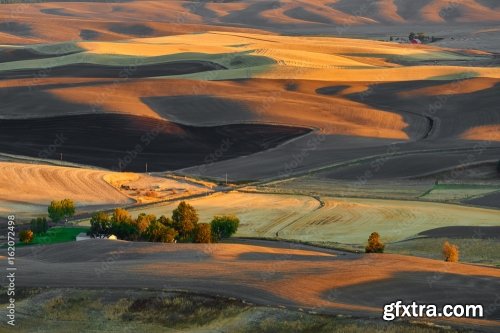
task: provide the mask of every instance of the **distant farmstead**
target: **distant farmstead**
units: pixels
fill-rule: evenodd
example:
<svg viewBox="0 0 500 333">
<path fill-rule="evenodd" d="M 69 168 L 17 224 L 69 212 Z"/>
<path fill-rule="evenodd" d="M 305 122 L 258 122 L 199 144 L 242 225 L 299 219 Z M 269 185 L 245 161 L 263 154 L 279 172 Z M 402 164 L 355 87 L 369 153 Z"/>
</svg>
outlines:
<svg viewBox="0 0 500 333">
<path fill-rule="evenodd" d="M 415 33 L 411 32 L 408 36 L 398 35 L 392 35 L 389 37 L 389 41 L 394 42 L 400 43 L 421 44 L 426 44 L 435 42 L 444 39 L 442 38 L 432 36 L 428 36 L 423 33 Z"/>
<path fill-rule="evenodd" d="M 410 42 L 408 36 L 390 36 L 390 41 L 393 42 L 404 43 L 408 43 Z"/>
<path fill-rule="evenodd" d="M 80 241 L 92 239 L 91 237 L 84 232 L 80 233 L 76 236 L 76 241 Z M 116 240 L 117 240 L 117 236 L 113 235 L 111 235 L 105 238 L 103 239 Z"/>
<path fill-rule="evenodd" d="M 91 239 L 90 236 L 89 236 L 84 232 L 80 233 L 76 236 L 76 241 L 81 241 Z"/>
</svg>

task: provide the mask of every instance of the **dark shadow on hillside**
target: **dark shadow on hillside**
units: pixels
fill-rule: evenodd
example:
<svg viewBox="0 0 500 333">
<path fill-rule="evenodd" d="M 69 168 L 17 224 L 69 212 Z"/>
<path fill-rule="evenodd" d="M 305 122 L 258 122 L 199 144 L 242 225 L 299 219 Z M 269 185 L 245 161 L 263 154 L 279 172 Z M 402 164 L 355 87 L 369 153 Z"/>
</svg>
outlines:
<svg viewBox="0 0 500 333">
<path fill-rule="evenodd" d="M 144 65 L 138 63 L 131 65 L 117 66 L 113 66 L 85 63 L 66 65 L 42 69 L 29 69 L 9 70 L 0 72 L 0 79 L 14 79 L 36 77 L 38 72 L 43 71 L 45 77 L 68 77 L 113 78 L 121 79 L 180 75 L 216 70 L 221 70 L 226 68 L 218 64 L 207 61 L 172 61 L 164 63 Z"/>
<path fill-rule="evenodd" d="M 417 15 L 420 9 L 421 9 L 430 3 L 433 0 L 414 0 L 410 1 L 400 0 L 394 0 L 394 4 L 397 6 L 397 14 L 406 20 L 412 20 L 414 21 L 420 18 L 420 15 Z"/>
<path fill-rule="evenodd" d="M 94 30 L 86 29 L 82 29 L 80 32 L 80 38 L 84 40 L 93 40 L 97 39 L 100 35 L 100 33 Z"/>
<path fill-rule="evenodd" d="M 491 9 L 494 9 L 500 6 L 500 2 L 499 2 L 496 0 L 476 0 L 476 2 L 480 3 L 482 5 L 487 7 Z"/>
<path fill-rule="evenodd" d="M 475 239 L 496 239 L 500 240 L 500 226 L 451 226 L 447 227 L 443 227 L 427 230 L 419 233 L 420 236 L 435 237 L 444 237 L 455 238 L 468 239 L 466 238 Z"/>
<path fill-rule="evenodd" d="M 63 144 L 57 147 L 57 152 L 63 154 L 65 161 L 97 166 L 114 170 L 143 172 L 148 163 L 148 171 L 156 171 L 173 170 L 248 155 L 277 146 L 281 143 L 309 132 L 309 129 L 285 126 L 243 124 L 208 127 L 193 127 L 151 118 L 117 114 L 88 114 L 81 115 L 19 120 L 0 120 L 0 152 L 37 157 L 46 148 L 54 144 L 56 133 L 66 138 Z"/>
<path fill-rule="evenodd" d="M 318 88 L 315 92 L 318 94 L 325 95 L 336 95 L 345 89 L 349 87 L 348 85 L 338 85 L 334 86 L 327 86 Z"/>
<path fill-rule="evenodd" d="M 76 17 L 73 14 L 66 12 L 64 8 L 43 8 L 39 11 L 45 14 L 60 16 L 71 17 Z"/>
<path fill-rule="evenodd" d="M 44 54 L 35 52 L 31 49 L 25 48 L 0 48 L 0 63 L 12 62 L 13 61 L 30 60 L 41 59 L 57 57 L 72 54 L 79 52 L 72 52 L 60 54 Z M 1 77 L 1 72 L 0 75 Z"/>
<path fill-rule="evenodd" d="M 461 164 L 468 159 L 471 154 L 475 157 L 476 161 L 489 160 L 496 158 L 500 155 L 500 147 L 488 147 L 479 154 L 472 147 L 467 150 L 446 150 L 424 153 L 419 153 L 407 154 L 400 156 L 389 156 L 378 159 L 368 160 L 353 164 L 324 171 L 318 174 L 324 177 L 332 179 L 355 180 L 359 181 L 364 179 L 373 180 L 389 179 L 408 178 L 422 178 L 423 175 L 436 174 L 439 170 L 446 169 L 450 169 Z M 458 175 L 450 179 L 461 179 Z M 438 178 L 437 176 L 432 178 L 434 180 Z"/>
<path fill-rule="evenodd" d="M 496 208 L 500 208 L 500 191 L 496 191 L 498 192 L 491 193 L 481 197 L 463 201 L 465 203 L 485 207 Z"/>
<path fill-rule="evenodd" d="M 494 320 L 500 320 L 500 305 L 498 301 L 498 292 L 500 288 L 500 279 L 494 277 L 462 275 L 437 272 L 400 272 L 390 278 L 331 290 L 324 292 L 322 298 L 334 302 L 377 307 L 382 311 L 384 305 L 400 300 L 405 304 L 413 302 L 442 306 L 446 304 L 483 304 L 485 319 Z M 453 263 L 443 263 L 443 265 L 453 265 Z"/>
<path fill-rule="evenodd" d="M 0 89 L 0 99 L 2 103 L 0 110 L 0 118 L 9 119 L 37 117 L 62 116 L 66 116 L 71 114 L 88 113 L 102 111 L 100 107 L 83 104 L 73 103 L 60 99 L 43 89 L 58 88 L 58 85 L 52 85 L 50 86 L 35 86 L 30 89 L 30 87 L 16 87 Z M 90 83 L 87 85 L 93 85 L 96 83 Z M 62 86 L 68 87 L 66 84 Z"/>
<path fill-rule="evenodd" d="M 118 23 L 110 25 L 109 30 L 116 33 L 135 36 L 140 37 L 146 37 L 154 35 L 155 30 L 152 28 L 146 25 L 142 24 L 129 24 Z"/>
<path fill-rule="evenodd" d="M 500 123 L 500 109 L 496 106 L 500 105 L 500 96 L 498 92 L 500 85 L 497 84 L 491 88 L 470 93 L 438 96 L 412 95 L 400 96 L 399 93 L 406 93 L 414 89 L 424 88 L 442 85 L 449 83 L 459 86 L 461 81 L 412 81 L 408 82 L 386 83 L 372 85 L 369 91 L 346 96 L 355 101 L 367 104 L 387 111 L 399 113 L 405 116 L 405 112 L 440 120 L 432 132 L 426 139 L 433 141 L 439 139 L 450 138 L 455 139 L 469 129 L 478 126 L 496 124 Z M 410 121 L 410 131 L 415 127 Z"/>
<path fill-rule="evenodd" d="M 206 2 L 202 2 L 200 1 L 198 2 L 193 2 L 183 3 L 182 6 L 191 13 L 197 15 L 201 17 L 206 21 L 210 19 L 213 19 L 218 17 L 218 13 L 206 7 Z"/>
<path fill-rule="evenodd" d="M 16 22 L 14 21 L 7 21 L 5 22 L 0 22 L 0 32 L 2 32 L 18 36 L 25 37 L 29 37 L 33 36 L 33 32 L 31 27 L 29 24 Z"/>
<path fill-rule="evenodd" d="M 309 22 L 325 24 L 331 24 L 332 22 L 329 18 L 315 13 L 301 7 L 297 7 L 284 11 L 284 14 L 292 18 Z"/>
<path fill-rule="evenodd" d="M 162 117 L 172 121 L 189 124 L 204 125 L 209 125 L 225 123 L 226 124 L 256 120 L 248 106 L 239 101 L 208 95 L 178 95 L 176 96 L 166 96 L 142 97 L 141 100 Z"/>
</svg>

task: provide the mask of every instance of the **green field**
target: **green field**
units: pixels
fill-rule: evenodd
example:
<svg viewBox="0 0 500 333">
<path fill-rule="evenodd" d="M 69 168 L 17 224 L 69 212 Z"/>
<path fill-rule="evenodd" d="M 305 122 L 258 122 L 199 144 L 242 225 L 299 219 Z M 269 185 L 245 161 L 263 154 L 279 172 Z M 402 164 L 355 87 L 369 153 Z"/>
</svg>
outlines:
<svg viewBox="0 0 500 333">
<path fill-rule="evenodd" d="M 42 235 L 36 235 L 34 241 L 28 245 L 43 245 L 59 243 L 74 241 L 77 235 L 82 232 L 86 232 L 90 229 L 86 227 L 53 227 L 48 230 L 46 234 Z M 18 245 L 22 246 L 26 245 L 23 243 L 18 243 Z"/>
</svg>

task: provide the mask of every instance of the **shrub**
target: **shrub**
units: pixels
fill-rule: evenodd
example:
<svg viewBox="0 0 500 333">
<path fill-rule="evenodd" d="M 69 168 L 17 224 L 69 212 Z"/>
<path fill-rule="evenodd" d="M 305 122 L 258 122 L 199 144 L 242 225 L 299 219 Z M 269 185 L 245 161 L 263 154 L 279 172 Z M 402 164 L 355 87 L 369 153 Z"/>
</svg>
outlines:
<svg viewBox="0 0 500 333">
<path fill-rule="evenodd" d="M 181 201 L 178 206 L 172 213 L 172 222 L 174 227 L 177 231 L 181 240 L 185 241 L 192 240 L 194 236 L 195 231 L 198 221 L 198 215 L 195 209 L 190 205 L 184 201 Z"/>
<path fill-rule="evenodd" d="M 48 208 L 48 214 L 51 219 L 56 223 L 60 221 L 64 218 L 72 217 L 75 213 L 75 209 L 74 202 L 70 199 L 64 199 L 60 201 L 52 201 Z"/>
<path fill-rule="evenodd" d="M 195 230 L 195 234 L 194 241 L 196 243 L 211 243 L 212 239 L 211 227 L 209 224 L 205 223 L 200 223 L 202 224 L 198 224 Z"/>
<path fill-rule="evenodd" d="M 214 216 L 214 217 L 211 223 L 211 231 L 214 241 L 219 241 L 225 238 L 229 238 L 237 231 L 239 224 L 239 220 L 236 216 L 232 215 L 225 215 L 221 216 Z"/>
<path fill-rule="evenodd" d="M 442 253 L 445 261 L 450 262 L 458 262 L 459 260 L 459 249 L 457 245 L 452 244 L 447 241 L 443 243 Z"/>
<path fill-rule="evenodd" d="M 111 220 L 108 214 L 104 212 L 96 212 L 92 217 L 90 221 L 91 228 L 89 234 L 93 238 L 104 238 L 108 237 L 111 233 L 112 225 Z"/>
<path fill-rule="evenodd" d="M 34 234 L 32 230 L 24 230 L 20 232 L 20 241 L 26 244 L 31 243 L 34 239 Z"/>
<path fill-rule="evenodd" d="M 46 218 L 44 217 L 39 217 L 35 219 L 32 219 L 30 224 L 31 228 L 32 231 L 37 235 L 43 234 L 47 232 L 48 228 L 48 224 Z"/>
<path fill-rule="evenodd" d="M 365 248 L 365 252 L 368 253 L 383 253 L 384 251 L 385 246 L 380 240 L 380 236 L 377 232 L 373 232 L 369 237 L 367 246 Z"/>
</svg>

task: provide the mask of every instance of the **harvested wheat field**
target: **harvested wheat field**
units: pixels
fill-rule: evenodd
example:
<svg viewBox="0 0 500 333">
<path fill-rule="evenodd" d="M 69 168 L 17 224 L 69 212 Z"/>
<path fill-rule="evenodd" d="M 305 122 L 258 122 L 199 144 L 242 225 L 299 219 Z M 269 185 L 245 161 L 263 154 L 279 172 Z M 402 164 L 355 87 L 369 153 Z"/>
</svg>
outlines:
<svg viewBox="0 0 500 333">
<path fill-rule="evenodd" d="M 0 211 L 7 213 L 14 211 L 18 216 L 31 216 L 46 213 L 48 204 L 53 200 L 60 200 L 64 198 L 71 198 L 76 204 L 78 211 L 89 211 L 127 205 L 137 202 L 142 203 L 175 198 L 181 196 L 187 196 L 208 191 L 205 187 L 180 180 L 168 179 L 141 174 L 112 172 L 103 170 L 83 168 L 8 162 L 0 162 Z"/>
<path fill-rule="evenodd" d="M 214 215 L 234 214 L 240 218 L 240 225 L 236 235 L 240 237 L 265 237 L 317 242 L 330 242 L 363 246 L 371 232 L 378 231 L 386 242 L 395 242 L 419 236 L 424 231 L 441 227 L 470 226 L 499 226 L 497 210 L 468 207 L 448 204 L 411 201 L 351 198 L 341 198 L 321 197 L 320 200 L 304 195 L 272 194 L 234 192 L 213 194 L 187 201 L 195 207 L 199 214 L 200 222 L 209 223 Z M 170 216 L 178 204 L 179 200 L 150 207 L 142 207 L 131 211 L 134 216 L 143 212 L 149 214 Z M 84 221 L 83 225 L 89 223 Z"/>
<path fill-rule="evenodd" d="M 481 66 L 485 59 L 494 59 L 492 55 L 465 54 L 457 50 L 426 46 L 414 46 L 383 42 L 329 37 L 309 37 L 283 36 L 213 31 L 202 34 L 192 34 L 136 39 L 126 42 L 81 42 L 49 45 L 42 48 L 25 47 L 27 53 L 45 53 L 49 59 L 30 59 L 0 63 L 0 78 L 4 80 L 29 76 L 41 66 L 48 71 L 45 76 L 54 77 L 118 77 L 124 66 L 134 67 L 132 71 L 123 77 L 174 76 L 205 80 L 225 80 L 251 78 L 282 79 L 303 79 L 324 81 L 333 80 L 348 82 L 353 81 L 372 81 L 383 82 L 452 79 L 459 76 L 500 78 L 498 68 Z M 439 65 L 429 66 L 425 62 L 440 61 Z M 459 66 L 462 61 L 467 66 Z M 71 64 L 79 64 L 78 68 Z"/>
<path fill-rule="evenodd" d="M 32 206 L 33 210 L 24 213 L 38 214 L 46 212 L 47 206 L 51 200 L 58 200 L 71 197 L 79 206 L 110 206 L 125 205 L 134 201 L 132 200 L 108 184 L 103 178 L 111 172 L 99 170 L 31 164 L 0 162 L 0 187 L 2 207 L 7 210 L 11 202 Z"/>
<path fill-rule="evenodd" d="M 0 244 L 15 242 L 18 332 L 120 331 L 175 332 L 313 332 L 466 333 L 469 329 L 494 333 L 500 328 L 498 250 L 500 167 L 500 5 L 495 0 L 247 0 L 243 1 L 137 0 L 38 1 L 0 0 L 0 231 Z M 399 318 L 391 322 L 381 321 L 384 305 L 397 301 L 439 304 L 483 304 L 484 318 Z M 33 221 L 28 228 L 27 221 L 46 215 L 49 202 L 68 198 L 76 203 L 76 216 L 68 216 L 72 228 Z M 447 259 L 463 263 L 443 262 L 443 242 L 459 246 Z M 373 232 L 379 233 L 387 253 L 365 254 L 359 252 L 384 249 L 376 244 Z M 219 218 L 210 226 L 192 222 L 196 213 L 200 223 L 210 223 L 215 215 L 235 215 L 240 220 Z M 118 206 L 131 212 L 132 221 L 124 214 L 94 215 L 98 210 L 111 214 Z M 7 294 L 2 292 L 0 313 L 9 312 Z M 7 232 L 14 214 L 16 218 L 15 240 Z M 119 238 L 81 240 L 88 229 L 88 237 Z M 3 256 L 0 267 L 13 266 Z M 178 204 L 185 200 L 196 209 Z"/>
<path fill-rule="evenodd" d="M 277 232 L 289 224 L 319 208 L 320 204 L 318 200 L 307 196 L 277 195 L 254 194 L 250 193 L 231 192 L 229 193 L 218 193 L 204 197 L 190 200 L 188 201 L 198 210 L 200 217 L 200 222 L 209 222 L 214 215 L 220 215 L 235 214 L 240 218 L 241 222 L 238 233 L 239 236 L 262 237 L 275 237 Z M 172 202 L 167 204 L 157 205 L 153 207 L 140 208 L 131 212 L 136 215 L 142 212 L 159 216 L 163 215 L 170 216 L 173 209 L 177 206 L 178 202 Z"/>
<path fill-rule="evenodd" d="M 329 241 L 353 244 L 364 244 L 369 234 L 374 231 L 380 232 L 386 242 L 394 242 L 417 236 L 420 232 L 430 229 L 447 226 L 499 226 L 498 211 L 454 205 L 409 201 L 365 199 L 347 199 L 322 198 L 325 203 L 324 207 L 308 215 L 280 231 L 280 237 L 292 239 Z"/>
<path fill-rule="evenodd" d="M 16 282 L 19 287 L 34 287 L 38 286 L 96 288 L 145 288 L 172 289 L 238 298 L 261 305 L 284 306 L 291 309 L 300 308 L 321 313 L 335 313 L 378 316 L 382 305 L 397 299 L 408 301 L 417 299 L 422 302 L 440 304 L 444 302 L 463 303 L 469 302 L 471 298 L 488 306 L 494 303 L 500 274 L 497 269 L 395 255 L 360 255 L 316 249 L 302 245 L 257 241 L 234 244 L 191 245 L 187 244 L 154 244 L 99 240 L 79 242 L 40 247 L 34 252 L 27 248 L 19 250 L 17 262 L 20 272 Z M 470 325 L 493 332 L 498 326 L 499 312 L 495 310 L 487 312 L 485 319 L 447 319 L 448 324 L 465 326 Z M 50 274 L 57 270 L 59 275 Z"/>
</svg>

